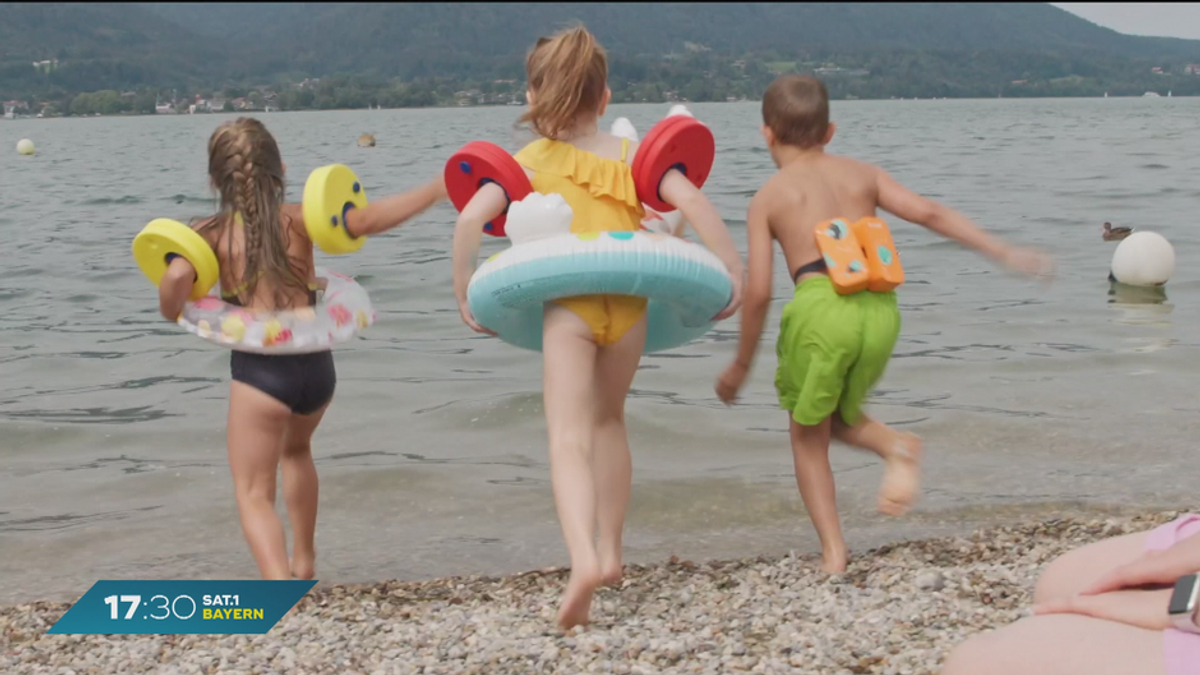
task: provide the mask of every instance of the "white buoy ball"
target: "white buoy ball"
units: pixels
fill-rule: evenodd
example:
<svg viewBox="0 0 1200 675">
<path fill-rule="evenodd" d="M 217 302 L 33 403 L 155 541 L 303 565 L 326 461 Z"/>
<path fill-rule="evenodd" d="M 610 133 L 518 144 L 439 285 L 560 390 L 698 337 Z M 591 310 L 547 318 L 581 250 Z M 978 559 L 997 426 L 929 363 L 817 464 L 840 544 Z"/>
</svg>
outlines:
<svg viewBox="0 0 1200 675">
<path fill-rule="evenodd" d="M 1175 270 L 1175 254 L 1172 246 L 1166 238 L 1154 232 L 1140 231 L 1133 233 L 1119 244 L 1113 256 L 1110 269 L 1113 277 L 1120 283 L 1135 286 L 1158 286 L 1166 283 Z"/>
<path fill-rule="evenodd" d="M 30 139 L 20 139 L 16 146 L 17 152 L 22 155 L 33 155 L 35 152 L 35 147 L 33 143 Z"/>
</svg>

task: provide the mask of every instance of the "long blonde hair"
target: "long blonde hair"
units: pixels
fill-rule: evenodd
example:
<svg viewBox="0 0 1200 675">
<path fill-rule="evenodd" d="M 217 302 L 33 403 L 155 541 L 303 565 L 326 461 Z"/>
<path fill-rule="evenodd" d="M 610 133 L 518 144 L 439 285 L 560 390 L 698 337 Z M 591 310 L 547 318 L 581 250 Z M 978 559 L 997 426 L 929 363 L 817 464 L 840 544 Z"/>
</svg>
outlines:
<svg viewBox="0 0 1200 675">
<path fill-rule="evenodd" d="M 210 181 L 220 197 L 220 211 L 214 218 L 211 226 L 225 227 L 235 223 L 235 215 L 240 214 L 243 223 L 245 264 L 243 275 L 245 299 L 253 297 L 258 281 L 265 279 L 271 283 L 276 307 L 291 307 L 293 296 L 286 293 L 289 288 L 307 292 L 307 280 L 299 274 L 288 254 L 290 239 L 287 228 L 281 226 L 281 213 L 285 195 L 285 184 L 283 164 L 277 142 L 260 121 L 245 117 L 223 124 L 214 131 L 208 143 Z M 228 236 L 228 260 L 233 260 L 232 236 Z"/>
<path fill-rule="evenodd" d="M 521 118 L 521 122 L 529 123 L 535 132 L 544 137 L 558 140 L 564 132 L 570 131 L 580 115 L 599 111 L 607 89 L 607 57 L 604 49 L 582 25 L 559 32 L 551 38 L 540 38 L 527 57 L 526 64 L 528 88 L 534 95 L 530 107 Z"/>
</svg>

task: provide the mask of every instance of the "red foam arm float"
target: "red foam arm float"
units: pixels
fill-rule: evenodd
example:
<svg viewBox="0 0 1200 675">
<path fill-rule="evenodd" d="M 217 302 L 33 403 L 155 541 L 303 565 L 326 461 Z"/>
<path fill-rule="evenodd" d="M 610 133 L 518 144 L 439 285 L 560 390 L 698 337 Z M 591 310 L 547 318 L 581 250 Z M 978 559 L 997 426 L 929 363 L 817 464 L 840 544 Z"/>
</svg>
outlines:
<svg viewBox="0 0 1200 675">
<path fill-rule="evenodd" d="M 632 168 L 633 177 L 639 197 L 643 203 L 657 211 L 664 213 L 674 211 L 676 207 L 664 201 L 658 191 L 664 177 L 672 169 L 678 169 L 698 188 L 703 186 L 711 170 L 715 157 L 715 140 L 711 131 L 706 125 L 688 116 L 678 115 L 665 118 L 653 127 L 639 146 Z"/>
<path fill-rule="evenodd" d="M 509 203 L 522 200 L 533 190 L 525 171 L 511 155 L 497 145 L 484 141 L 474 141 L 466 145 L 449 159 L 443 171 L 448 197 L 460 213 L 483 185 L 490 182 L 498 184 L 504 191 Z M 484 226 L 484 232 L 492 236 L 504 237 L 507 206 L 502 214 Z"/>
</svg>

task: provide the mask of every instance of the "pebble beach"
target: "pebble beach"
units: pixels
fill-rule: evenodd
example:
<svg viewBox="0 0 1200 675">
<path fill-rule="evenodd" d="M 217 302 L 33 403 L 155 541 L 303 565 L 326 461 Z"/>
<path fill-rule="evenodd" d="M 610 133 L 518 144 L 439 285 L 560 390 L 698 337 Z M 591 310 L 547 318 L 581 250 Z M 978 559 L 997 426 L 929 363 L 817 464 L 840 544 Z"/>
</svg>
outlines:
<svg viewBox="0 0 1200 675">
<path fill-rule="evenodd" d="M 660 564 L 627 567 L 621 587 L 601 590 L 595 598 L 591 625 L 564 633 L 553 626 L 558 597 L 567 579 L 567 570 L 551 569 L 504 577 L 472 577 L 316 587 L 265 636 L 82 636 L 44 635 L 70 604 L 38 602 L 0 608 L 0 672 L 55 675 L 198 674 L 528 675 L 536 673 L 689 674 L 762 673 L 934 675 L 951 647 L 970 635 L 1012 623 L 1027 612 L 1036 578 L 1046 564 L 1067 550 L 1111 536 L 1142 531 L 1175 518 L 1175 511 L 1134 516 L 1058 518 L 979 530 L 967 536 L 898 543 L 854 554 L 847 574 L 830 576 L 818 571 L 816 556 L 795 556 L 702 562 L 673 559 Z"/>
</svg>

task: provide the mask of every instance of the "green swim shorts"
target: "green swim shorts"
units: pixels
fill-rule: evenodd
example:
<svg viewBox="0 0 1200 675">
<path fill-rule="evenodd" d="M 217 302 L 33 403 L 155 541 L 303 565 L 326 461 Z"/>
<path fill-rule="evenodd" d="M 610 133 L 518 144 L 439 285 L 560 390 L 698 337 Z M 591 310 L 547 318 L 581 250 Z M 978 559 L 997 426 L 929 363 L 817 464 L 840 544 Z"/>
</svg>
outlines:
<svg viewBox="0 0 1200 675">
<path fill-rule="evenodd" d="M 829 277 L 819 276 L 805 279 L 796 287 L 793 299 L 784 307 L 777 345 L 778 365 L 775 382 L 781 408 L 790 411 L 797 424 L 815 427 L 836 411 L 845 423 L 852 425 L 861 420 L 861 404 L 884 373 L 899 334 L 900 318 L 895 292 L 877 293 L 867 291 L 845 296 L 837 294 Z"/>
</svg>

